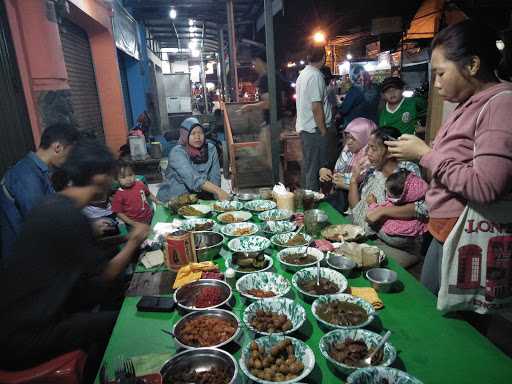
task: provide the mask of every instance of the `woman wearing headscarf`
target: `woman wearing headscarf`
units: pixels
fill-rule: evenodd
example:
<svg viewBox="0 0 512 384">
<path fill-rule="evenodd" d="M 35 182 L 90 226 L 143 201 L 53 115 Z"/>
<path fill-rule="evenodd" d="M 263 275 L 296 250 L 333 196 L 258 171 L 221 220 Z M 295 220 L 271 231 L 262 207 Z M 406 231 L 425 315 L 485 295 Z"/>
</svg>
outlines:
<svg viewBox="0 0 512 384">
<path fill-rule="evenodd" d="M 321 168 L 319 172 L 319 178 L 321 182 L 328 182 L 332 181 L 334 185 L 334 190 L 328 198 L 328 199 L 340 212 L 344 212 L 347 208 L 348 202 L 347 197 L 352 171 L 354 165 L 364 168 L 367 163 L 366 154 L 366 149 L 369 137 L 372 132 L 377 129 L 377 125 L 372 121 L 365 118 L 356 118 L 345 128 L 345 145 L 337 160 L 333 171 L 325 167 Z"/>
<path fill-rule="evenodd" d="M 199 193 L 204 198 L 210 198 L 214 197 L 220 200 L 224 200 L 229 199 L 230 195 L 225 191 L 220 188 L 221 181 L 219 160 L 216 149 L 214 145 L 206 141 L 205 136 L 204 129 L 196 118 L 192 117 L 186 119 L 181 123 L 180 130 L 180 136 L 178 144 L 170 151 L 168 166 L 166 172 L 165 180 L 161 185 L 157 194 L 158 201 L 166 202 L 173 198 L 183 194 L 192 193 Z"/>
<path fill-rule="evenodd" d="M 370 74 L 365 70 L 363 66 L 357 64 L 350 67 L 350 79 L 352 83 L 352 86 L 348 92 L 341 106 L 340 113 L 344 120 L 344 125 L 347 126 L 354 118 L 363 117 L 378 123 L 378 107 L 380 99 L 380 93 L 377 86 L 372 82 Z"/>
</svg>

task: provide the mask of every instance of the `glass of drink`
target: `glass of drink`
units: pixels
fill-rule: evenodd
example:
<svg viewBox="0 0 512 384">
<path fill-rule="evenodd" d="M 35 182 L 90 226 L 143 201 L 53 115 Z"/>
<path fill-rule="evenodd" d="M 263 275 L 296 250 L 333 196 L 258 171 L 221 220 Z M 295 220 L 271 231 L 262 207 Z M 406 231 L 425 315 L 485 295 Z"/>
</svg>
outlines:
<svg viewBox="0 0 512 384">
<path fill-rule="evenodd" d="M 303 204 L 304 211 L 313 209 L 315 204 L 314 193 L 315 192 L 309 191 L 308 191 L 304 193 Z"/>
<path fill-rule="evenodd" d="M 298 210 L 302 210 L 303 208 L 303 200 L 305 195 L 305 191 L 302 189 L 298 189 L 294 191 L 295 197 L 295 209 Z"/>
</svg>

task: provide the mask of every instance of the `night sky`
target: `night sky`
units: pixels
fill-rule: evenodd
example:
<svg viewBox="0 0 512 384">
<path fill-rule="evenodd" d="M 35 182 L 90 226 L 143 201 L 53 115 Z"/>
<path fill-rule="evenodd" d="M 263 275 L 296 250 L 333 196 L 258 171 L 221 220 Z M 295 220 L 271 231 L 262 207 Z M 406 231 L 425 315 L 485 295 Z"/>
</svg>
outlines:
<svg viewBox="0 0 512 384">
<path fill-rule="evenodd" d="M 338 0 L 284 0 L 284 15 L 280 14 L 275 17 L 276 53 L 279 62 L 284 63 L 294 53 L 302 50 L 308 39 L 316 29 L 321 29 L 327 33 L 328 37 L 335 37 L 336 35 L 360 31 L 369 29 L 372 17 L 403 16 L 409 21 L 418 8 L 422 0 L 358 0 L 354 1 Z M 258 35 L 259 41 L 264 41 L 264 31 Z"/>
</svg>

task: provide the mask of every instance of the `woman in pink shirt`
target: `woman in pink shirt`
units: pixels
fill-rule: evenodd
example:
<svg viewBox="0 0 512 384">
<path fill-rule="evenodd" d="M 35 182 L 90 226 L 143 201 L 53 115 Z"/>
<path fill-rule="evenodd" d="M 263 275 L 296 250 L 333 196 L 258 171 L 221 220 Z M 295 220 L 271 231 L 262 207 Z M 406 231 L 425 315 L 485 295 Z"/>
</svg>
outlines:
<svg viewBox="0 0 512 384">
<path fill-rule="evenodd" d="M 413 135 L 402 135 L 398 141 L 386 142 L 391 153 L 398 159 L 419 160 L 431 178 L 429 190 L 426 195 L 426 201 L 429 211 L 429 222 L 428 227 L 434 238 L 426 255 L 421 278 L 422 282 L 436 295 L 439 290 L 443 244 L 468 201 L 486 205 L 501 199 L 512 191 L 512 86 L 498 80 L 510 78 L 511 63 L 504 63 L 507 54 L 502 57 L 496 46 L 497 35 L 486 26 L 467 20 L 443 29 L 433 40 L 431 64 L 435 75 L 435 87 L 444 99 L 458 104 L 438 132 L 431 148 L 423 141 Z M 506 49 L 510 49 L 510 43 L 506 44 Z"/>
</svg>

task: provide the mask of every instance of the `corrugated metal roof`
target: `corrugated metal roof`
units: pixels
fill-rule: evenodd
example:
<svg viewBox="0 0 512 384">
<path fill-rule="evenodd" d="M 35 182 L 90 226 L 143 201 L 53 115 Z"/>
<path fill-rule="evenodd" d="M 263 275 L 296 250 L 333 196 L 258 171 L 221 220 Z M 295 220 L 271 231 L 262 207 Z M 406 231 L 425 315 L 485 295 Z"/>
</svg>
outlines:
<svg viewBox="0 0 512 384">
<path fill-rule="evenodd" d="M 202 46 L 205 53 L 217 52 L 219 44 L 219 28 L 227 24 L 227 18 L 226 1 L 220 0 L 178 0 L 174 1 L 164 0 L 124 0 L 124 6 L 129 9 L 134 18 L 142 20 L 150 32 L 158 41 L 161 48 L 186 48 L 193 38 L 197 39 Z M 262 12 L 263 0 L 234 0 L 234 7 L 235 21 L 237 25 L 237 32 L 241 35 L 251 35 L 256 17 Z M 169 14 L 172 7 L 178 12 L 175 20 L 170 19 Z M 193 30 L 190 30 L 189 19 L 194 20 Z"/>
</svg>

